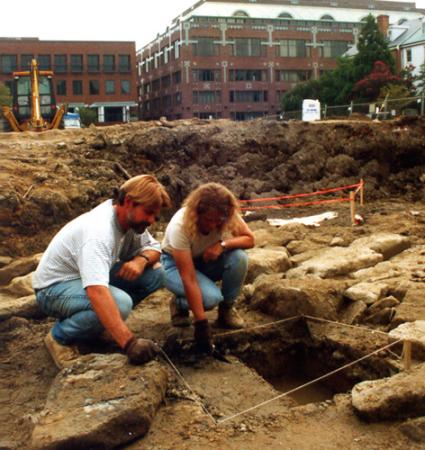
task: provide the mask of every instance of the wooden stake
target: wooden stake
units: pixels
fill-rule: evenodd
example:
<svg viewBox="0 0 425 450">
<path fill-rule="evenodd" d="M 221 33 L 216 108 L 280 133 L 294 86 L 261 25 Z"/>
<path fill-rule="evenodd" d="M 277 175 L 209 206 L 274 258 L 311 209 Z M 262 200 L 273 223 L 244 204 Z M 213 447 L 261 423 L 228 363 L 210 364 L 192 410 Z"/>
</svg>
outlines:
<svg viewBox="0 0 425 450">
<path fill-rule="evenodd" d="M 403 347 L 403 360 L 404 368 L 406 371 L 410 370 L 411 366 L 411 361 L 412 345 L 411 341 L 407 340 L 404 340 Z"/>
<path fill-rule="evenodd" d="M 360 205 L 363 206 L 364 204 L 364 182 L 362 178 L 360 181 L 361 185 L 360 192 Z"/>
<path fill-rule="evenodd" d="M 354 227 L 355 223 L 355 195 L 354 191 L 350 191 L 349 195 L 350 199 L 350 206 L 351 218 L 351 222 Z"/>
</svg>

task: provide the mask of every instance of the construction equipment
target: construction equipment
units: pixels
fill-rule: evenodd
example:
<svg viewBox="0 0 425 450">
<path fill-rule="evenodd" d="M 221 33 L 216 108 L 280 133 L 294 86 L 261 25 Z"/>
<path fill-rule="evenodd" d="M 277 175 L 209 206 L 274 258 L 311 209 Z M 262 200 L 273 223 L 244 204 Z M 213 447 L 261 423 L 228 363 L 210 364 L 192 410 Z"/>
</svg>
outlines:
<svg viewBox="0 0 425 450">
<path fill-rule="evenodd" d="M 11 110 L 7 105 L 2 107 L 4 117 L 7 119 L 13 131 L 42 131 L 58 128 L 65 112 L 65 106 L 57 107 L 55 100 L 52 80 L 53 72 L 49 71 L 39 70 L 37 62 L 34 58 L 31 62 L 30 71 L 25 71 L 13 72 L 14 79 L 12 96 L 13 98 L 13 106 Z"/>
</svg>

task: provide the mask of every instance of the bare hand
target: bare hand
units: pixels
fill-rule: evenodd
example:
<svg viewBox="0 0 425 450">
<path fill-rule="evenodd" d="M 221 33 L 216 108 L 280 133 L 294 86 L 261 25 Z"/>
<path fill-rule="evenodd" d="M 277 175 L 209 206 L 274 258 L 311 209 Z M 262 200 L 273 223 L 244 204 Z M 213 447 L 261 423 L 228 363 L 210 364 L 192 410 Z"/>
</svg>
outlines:
<svg viewBox="0 0 425 450">
<path fill-rule="evenodd" d="M 121 267 L 117 274 L 120 277 L 128 281 L 133 281 L 137 279 L 144 271 L 147 264 L 147 261 L 143 258 L 138 258 L 124 263 Z"/>
<path fill-rule="evenodd" d="M 220 243 L 221 242 L 218 242 L 214 244 L 205 249 L 203 253 L 203 258 L 205 262 L 217 260 L 223 252 L 223 249 Z"/>
</svg>

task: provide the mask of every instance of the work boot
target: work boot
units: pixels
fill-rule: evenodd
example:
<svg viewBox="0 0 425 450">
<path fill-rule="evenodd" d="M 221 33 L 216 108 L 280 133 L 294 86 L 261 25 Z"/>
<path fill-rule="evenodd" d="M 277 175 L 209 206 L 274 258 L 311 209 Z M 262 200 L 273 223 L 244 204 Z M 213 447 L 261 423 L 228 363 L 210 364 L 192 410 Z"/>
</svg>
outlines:
<svg viewBox="0 0 425 450">
<path fill-rule="evenodd" d="M 245 324 L 243 319 L 240 316 L 232 304 L 228 304 L 221 302 L 218 307 L 218 316 L 216 324 L 220 327 L 224 328 L 235 329 L 239 329 L 244 328 Z"/>
<path fill-rule="evenodd" d="M 182 309 L 178 307 L 175 296 L 173 296 L 170 301 L 169 306 L 170 308 L 171 322 L 174 327 L 186 327 L 190 326 L 189 311 L 185 310 Z"/>
<path fill-rule="evenodd" d="M 63 369 L 64 367 L 68 367 L 72 365 L 80 355 L 80 354 L 76 347 L 73 346 L 63 345 L 57 342 L 54 338 L 51 331 L 50 331 L 44 340 L 45 345 L 49 352 L 56 365 L 59 369 Z"/>
</svg>

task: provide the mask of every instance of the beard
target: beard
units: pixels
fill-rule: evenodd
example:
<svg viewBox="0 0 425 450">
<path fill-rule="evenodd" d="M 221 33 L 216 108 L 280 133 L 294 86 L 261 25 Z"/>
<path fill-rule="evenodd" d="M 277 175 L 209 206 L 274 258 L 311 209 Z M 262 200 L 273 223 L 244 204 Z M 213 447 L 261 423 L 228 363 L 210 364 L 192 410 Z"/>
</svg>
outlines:
<svg viewBox="0 0 425 450">
<path fill-rule="evenodd" d="M 143 221 L 135 222 L 130 220 L 129 219 L 128 224 L 132 230 L 134 230 L 137 234 L 141 234 L 147 229 L 150 224 L 149 222 Z"/>
</svg>

